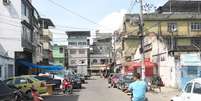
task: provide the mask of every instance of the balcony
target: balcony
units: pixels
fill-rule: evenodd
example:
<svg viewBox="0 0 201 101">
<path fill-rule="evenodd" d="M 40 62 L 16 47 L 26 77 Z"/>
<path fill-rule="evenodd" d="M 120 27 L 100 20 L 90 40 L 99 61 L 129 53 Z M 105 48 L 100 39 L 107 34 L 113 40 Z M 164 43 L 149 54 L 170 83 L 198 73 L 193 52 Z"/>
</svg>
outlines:
<svg viewBox="0 0 201 101">
<path fill-rule="evenodd" d="M 52 41 L 53 36 L 52 32 L 48 29 L 43 29 L 43 34 L 44 40 L 48 40 Z"/>
<path fill-rule="evenodd" d="M 43 42 L 43 48 L 44 50 L 48 50 L 52 51 L 52 45 L 48 42 Z"/>
</svg>

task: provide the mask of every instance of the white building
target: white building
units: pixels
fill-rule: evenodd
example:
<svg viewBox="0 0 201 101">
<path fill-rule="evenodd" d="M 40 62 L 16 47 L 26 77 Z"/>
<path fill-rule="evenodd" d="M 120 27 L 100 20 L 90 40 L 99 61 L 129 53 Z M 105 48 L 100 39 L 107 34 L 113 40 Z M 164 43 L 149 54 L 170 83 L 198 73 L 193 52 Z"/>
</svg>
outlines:
<svg viewBox="0 0 201 101">
<path fill-rule="evenodd" d="M 4 48 L 6 52 L 7 52 L 9 57 L 14 58 L 14 55 L 15 51 L 23 51 L 23 49 L 21 43 L 21 33 L 22 29 L 21 20 L 21 0 L 1 0 L 0 3 L 0 36 L 0 42 Z M 10 3 L 5 3 L 2 1 L 10 1 Z"/>
<path fill-rule="evenodd" d="M 80 74 L 88 75 L 88 71 L 89 63 L 88 62 L 89 58 L 89 39 L 88 39 L 90 36 L 90 32 L 88 31 L 69 31 L 71 32 L 66 32 L 68 36 L 68 48 L 67 46 L 68 54 L 67 58 L 68 62 L 68 68 L 72 68 Z"/>
<path fill-rule="evenodd" d="M 153 75 L 160 75 L 165 85 L 165 86 L 172 87 L 177 87 L 176 72 L 176 66 L 174 57 L 169 55 L 168 53 L 168 49 L 167 45 L 166 45 L 164 40 L 160 37 L 157 38 L 157 35 L 154 33 L 148 33 L 150 34 L 146 36 L 144 40 L 144 47 L 145 59 L 149 59 L 151 63 L 153 63 L 156 65 L 153 68 Z M 136 52 L 133 60 L 136 61 L 140 61 L 141 59 L 141 55 L 139 50 L 141 46 L 139 46 L 138 50 Z"/>
<path fill-rule="evenodd" d="M 40 35 L 43 34 L 39 32 L 39 23 L 38 21 L 40 17 L 37 11 L 33 6 L 29 0 L 1 0 L 0 3 L 0 42 L 8 54 L 8 56 L 15 59 L 15 61 L 20 60 L 27 61 L 36 64 L 41 62 L 42 60 L 42 45 L 40 42 Z M 15 64 L 16 70 L 16 74 L 19 75 L 23 74 L 27 74 L 29 69 L 26 67 L 24 67 L 20 64 Z"/>
<path fill-rule="evenodd" d="M 0 43 L 0 80 L 4 80 L 15 75 L 14 60 L 13 58 L 8 57 L 8 55 L 6 51 L 4 49 Z"/>
</svg>

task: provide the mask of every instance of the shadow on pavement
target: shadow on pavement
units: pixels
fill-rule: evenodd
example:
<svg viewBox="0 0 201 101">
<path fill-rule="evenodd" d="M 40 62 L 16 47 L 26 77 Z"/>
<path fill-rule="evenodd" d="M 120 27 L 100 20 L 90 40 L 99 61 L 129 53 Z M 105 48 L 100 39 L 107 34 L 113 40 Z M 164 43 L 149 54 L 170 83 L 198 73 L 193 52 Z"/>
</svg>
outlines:
<svg viewBox="0 0 201 101">
<path fill-rule="evenodd" d="M 79 95 L 73 95 L 75 94 L 71 95 L 59 95 L 49 96 L 44 98 L 45 100 L 43 101 L 78 101 Z"/>
</svg>

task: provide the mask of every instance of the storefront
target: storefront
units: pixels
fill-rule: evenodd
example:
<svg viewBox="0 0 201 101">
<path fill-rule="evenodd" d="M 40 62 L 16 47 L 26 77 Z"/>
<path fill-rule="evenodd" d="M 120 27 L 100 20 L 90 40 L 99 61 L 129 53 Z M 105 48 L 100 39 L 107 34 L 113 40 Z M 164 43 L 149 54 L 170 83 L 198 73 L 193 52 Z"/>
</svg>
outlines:
<svg viewBox="0 0 201 101">
<path fill-rule="evenodd" d="M 153 76 L 154 74 L 154 68 L 158 66 L 157 65 L 151 62 L 150 59 L 151 58 L 147 58 L 144 60 L 145 68 L 145 76 L 148 78 Z M 130 62 L 129 65 L 125 66 L 124 70 L 125 68 L 125 74 L 137 72 L 137 73 L 141 73 L 141 62 Z"/>
<path fill-rule="evenodd" d="M 192 54 L 181 54 L 180 57 L 180 77 L 179 88 L 182 89 L 184 87 L 187 82 L 195 78 L 201 77 L 201 63 L 200 54 L 194 53 L 190 53 Z"/>
</svg>

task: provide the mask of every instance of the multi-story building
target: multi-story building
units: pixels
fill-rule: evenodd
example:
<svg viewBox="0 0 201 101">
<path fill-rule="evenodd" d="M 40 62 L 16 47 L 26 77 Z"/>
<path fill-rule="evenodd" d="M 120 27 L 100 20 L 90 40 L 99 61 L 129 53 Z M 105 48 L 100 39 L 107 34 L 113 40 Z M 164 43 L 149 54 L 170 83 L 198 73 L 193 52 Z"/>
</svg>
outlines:
<svg viewBox="0 0 201 101">
<path fill-rule="evenodd" d="M 41 28 L 40 28 L 42 32 L 41 39 L 41 41 L 43 45 L 43 49 L 42 51 L 43 55 L 43 59 L 42 64 L 47 65 L 53 64 L 53 58 L 52 51 L 53 47 L 51 43 L 53 38 L 53 34 L 49 29 L 49 27 L 54 27 L 54 25 L 52 21 L 50 19 L 46 18 L 40 18 L 40 20 L 39 20 Z"/>
<path fill-rule="evenodd" d="M 3 12 L 0 12 L 0 25 L 1 35 L 0 42 L 5 49 L 7 52 L 8 50 L 8 56 L 15 59 L 16 75 L 27 74 L 29 70 L 29 68 L 19 63 L 18 61 L 25 61 L 36 64 L 41 62 L 42 60 L 42 45 L 39 40 L 40 38 L 41 33 L 39 33 L 39 23 L 38 21 L 40 17 L 37 11 L 28 0 L 17 0 L 19 1 L 13 0 L 4 0 L 0 1 L 0 8 Z"/>
<path fill-rule="evenodd" d="M 2 46 L 0 43 L 0 80 L 4 80 L 10 77 L 13 77 L 15 74 L 14 62 L 14 58 L 9 57 L 8 54 Z"/>
<path fill-rule="evenodd" d="M 113 55 L 112 42 L 112 33 L 96 33 L 96 39 L 95 37 L 94 42 L 91 48 L 93 49 L 91 50 L 90 51 L 90 73 L 95 75 L 100 75 L 101 70 L 107 69 L 112 62 Z"/>
<path fill-rule="evenodd" d="M 199 52 L 201 48 L 200 41 L 201 43 L 201 31 L 199 26 L 201 25 L 200 20 L 201 16 L 200 15 L 200 5 L 195 5 L 201 3 L 201 1 L 173 0 L 167 2 L 164 6 L 158 8 L 157 12 L 149 14 L 144 14 L 144 25 L 145 37 L 157 36 L 153 38 L 158 41 L 150 41 L 151 39 L 145 39 L 144 46 L 145 58 L 151 59 L 150 62 L 156 63 L 158 68 L 159 68 L 158 72 L 161 76 L 163 80 L 167 80 L 167 85 L 175 86 L 169 82 L 176 78 L 174 77 L 177 73 L 174 71 L 178 70 L 180 59 L 182 54 Z M 131 51 L 134 52 L 133 57 L 132 54 L 128 54 L 132 56 L 132 60 L 136 61 L 140 61 L 141 55 L 140 44 L 140 36 L 139 38 L 140 32 L 138 35 L 139 29 L 139 14 L 126 14 L 124 18 L 123 27 L 120 33 L 122 46 L 121 48 L 129 53 L 129 47 L 131 46 L 134 50 Z M 195 68 L 188 68 L 188 71 L 184 71 L 191 73 Z M 129 39 L 130 38 L 132 42 L 129 46 L 129 42 L 126 42 L 125 39 Z M 127 56 L 122 51 L 123 57 Z M 198 69 L 193 73 L 199 73 Z M 150 32 L 156 34 L 149 34 Z M 171 65 L 166 66 L 170 63 Z M 160 46 L 165 45 L 166 46 Z M 162 62 L 159 61 L 162 60 Z"/>
<path fill-rule="evenodd" d="M 66 47 L 63 45 L 59 45 L 55 44 L 53 47 L 53 64 L 55 65 L 59 65 L 64 67 L 65 65 L 65 51 Z"/>
<path fill-rule="evenodd" d="M 68 47 L 67 45 L 68 53 L 68 68 L 70 68 L 74 69 L 77 73 L 85 75 L 88 75 L 89 61 L 89 46 L 90 42 L 89 44 L 90 31 L 67 31 L 66 33 L 68 37 Z"/>
</svg>

